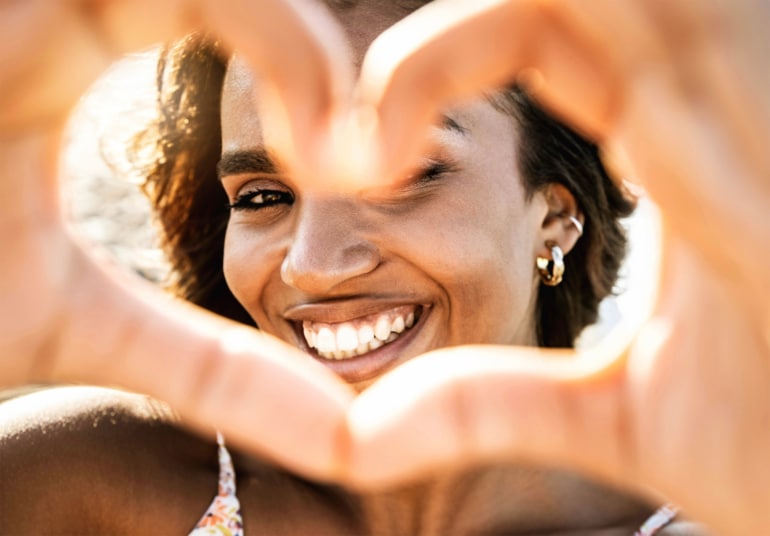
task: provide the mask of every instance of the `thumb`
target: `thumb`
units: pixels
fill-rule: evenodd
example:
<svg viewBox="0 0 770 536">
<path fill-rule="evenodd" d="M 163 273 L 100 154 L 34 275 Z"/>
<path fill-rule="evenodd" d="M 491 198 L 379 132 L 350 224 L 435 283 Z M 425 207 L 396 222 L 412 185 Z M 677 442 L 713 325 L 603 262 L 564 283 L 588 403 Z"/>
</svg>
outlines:
<svg viewBox="0 0 770 536">
<path fill-rule="evenodd" d="M 100 266 L 81 253 L 80 276 L 72 285 L 60 326 L 31 373 L 33 381 L 79 382 L 118 387 L 147 394 L 167 402 L 193 427 L 208 433 L 215 427 L 227 436 L 229 441 L 263 457 L 314 478 L 329 479 L 336 470 L 337 437 L 344 424 L 345 411 L 353 395 L 349 388 L 326 369 L 277 339 L 253 329 L 164 296 L 149 285 Z"/>
<path fill-rule="evenodd" d="M 462 466 L 493 461 L 510 461 L 563 466 L 599 479 L 632 482 L 635 464 L 628 431 L 629 419 L 623 399 L 622 362 L 612 358 L 590 366 L 572 352 L 489 346 L 471 346 L 439 351 L 405 364 L 358 397 L 348 414 L 352 442 L 349 479 L 357 486 L 385 486 L 418 477 L 448 466 Z"/>
</svg>

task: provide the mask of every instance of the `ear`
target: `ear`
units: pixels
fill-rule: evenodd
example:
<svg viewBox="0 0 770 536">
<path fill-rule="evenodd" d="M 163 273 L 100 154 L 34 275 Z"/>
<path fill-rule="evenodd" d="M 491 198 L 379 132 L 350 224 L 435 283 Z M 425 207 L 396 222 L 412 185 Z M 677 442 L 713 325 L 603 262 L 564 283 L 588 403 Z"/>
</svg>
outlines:
<svg viewBox="0 0 770 536">
<path fill-rule="evenodd" d="M 556 183 L 550 183 L 542 192 L 548 208 L 542 223 L 540 244 L 536 251 L 537 255 L 547 258 L 551 258 L 550 245 L 554 244 L 559 246 L 565 255 L 569 253 L 583 233 L 584 216 L 580 210 L 572 193 L 563 185 Z"/>
</svg>

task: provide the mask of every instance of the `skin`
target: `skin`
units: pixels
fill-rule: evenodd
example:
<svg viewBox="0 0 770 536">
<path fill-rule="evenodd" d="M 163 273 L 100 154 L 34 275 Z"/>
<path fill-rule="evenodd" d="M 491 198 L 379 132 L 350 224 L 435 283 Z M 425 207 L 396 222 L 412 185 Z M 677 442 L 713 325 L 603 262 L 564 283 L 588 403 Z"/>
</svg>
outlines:
<svg viewBox="0 0 770 536">
<path fill-rule="evenodd" d="M 562 215 L 566 211 L 579 217 L 571 194 L 563 188 L 550 188 L 527 198 L 517 171 L 515 150 L 517 134 L 513 120 L 481 100 L 450 110 L 453 125 L 431 129 L 431 157 L 448 162 L 450 169 L 428 183 L 407 182 L 397 188 L 371 188 L 348 194 L 329 195 L 293 182 L 289 174 L 227 165 L 221 181 L 231 201 L 254 188 L 292 191 L 295 201 L 257 210 L 233 209 L 227 233 L 224 269 L 230 287 L 263 330 L 303 350 L 296 330 L 283 312 L 302 306 L 292 321 L 327 319 L 346 320 L 405 304 L 417 304 L 425 309 L 409 341 L 398 349 L 398 359 L 366 376 L 345 378 L 360 391 L 388 370 L 414 357 L 441 347 L 477 343 L 535 345 L 533 315 L 538 279 L 533 259 L 549 255 L 545 242 L 557 242 L 567 254 L 579 236 Z M 239 492 L 248 531 L 404 534 L 488 534 L 517 531 L 558 531 L 568 534 L 600 529 L 608 534 L 633 532 L 650 512 L 649 506 L 566 473 L 513 465 L 461 469 L 376 493 L 359 494 L 311 484 L 260 461 L 238 454 L 236 458 Z M 75 391 L 59 418 L 72 423 L 62 440 L 76 433 L 78 448 L 105 452 L 81 472 L 118 474 L 129 460 L 143 469 L 127 477 L 132 489 L 152 491 L 147 498 L 126 500 L 119 491 L 103 490 L 104 512 L 121 510 L 125 513 L 114 521 L 97 514 L 90 523 L 105 530 L 142 530 L 141 512 L 153 513 L 159 499 L 165 510 L 149 517 L 172 532 L 189 529 L 190 513 L 205 511 L 216 471 L 213 446 L 166 425 L 175 419 L 166 408 L 141 397 Z M 224 86 L 222 112 L 224 160 L 236 153 L 272 151 L 253 97 L 256 85 L 250 70 L 239 60 L 233 61 Z M 377 33 L 401 15 L 378 2 L 362 2 L 342 20 L 348 27 L 370 29 L 353 33 L 354 50 L 361 56 Z M 52 471 L 84 494 L 86 483 L 73 478 L 65 468 L 71 456 L 65 453 Z M 12 523 L 21 523 L 33 501 L 19 494 L 13 498 Z M 48 517 L 29 516 L 42 526 L 73 523 L 64 507 Z M 30 453 L 18 452 L 16 467 L 35 466 Z M 62 434 L 50 421 L 42 420 L 37 429 Z M 163 494 L 166 489 L 188 490 L 173 501 Z M 133 453 L 148 451 L 155 454 L 138 460 Z M 31 444 L 35 432 L 24 429 Z M 102 424 L 106 413 L 112 425 Z"/>
<path fill-rule="evenodd" d="M 356 399 L 322 367 L 312 367 L 298 351 L 267 336 L 232 332 L 233 325 L 163 299 L 90 257 L 64 226 L 57 203 L 56 158 L 63 119 L 89 81 L 115 54 L 204 25 L 240 51 L 275 84 L 277 120 L 289 135 L 276 139 L 281 154 L 302 184 L 317 184 L 351 171 L 347 158 L 366 136 L 335 137 L 328 120 L 351 93 L 334 85 L 351 63 L 317 32 L 330 26 L 305 17 L 300 1 L 212 1 L 148 3 L 139 0 L 53 3 L 34 0 L 3 5 L 0 20 L 3 57 L 0 79 L 0 235 L 9 262 L 0 264 L 2 382 L 7 385 L 39 381 L 75 381 L 123 386 L 167 400 L 201 431 L 214 421 L 229 439 L 303 473 L 374 488 L 435 470 L 497 458 L 562 465 L 624 486 L 656 488 L 725 535 L 768 533 L 768 353 L 770 317 L 763 289 L 767 288 L 766 252 L 755 245 L 768 243 L 767 133 L 768 129 L 767 2 L 740 0 L 723 5 L 695 0 L 656 2 L 494 0 L 461 2 L 426 26 L 412 20 L 379 39 L 362 70 L 358 103 L 363 105 L 372 138 L 360 154 L 386 155 L 349 183 L 371 185 L 400 175 L 388 167 L 404 165 L 423 148 L 424 128 L 449 101 L 513 76 L 525 76 L 543 102 L 578 128 L 595 135 L 606 153 L 625 156 L 626 172 L 642 180 L 665 214 L 660 297 L 626 340 L 596 352 L 554 362 L 550 353 L 507 348 L 468 348 L 406 363 Z M 1 504 L 25 515 L 21 522 L 41 524 L 29 532 L 43 533 L 57 508 L 29 509 L 43 497 L 69 515 L 53 525 L 83 532 L 83 518 L 65 498 L 78 488 L 86 495 L 93 483 L 75 484 L 67 451 L 38 439 L 51 433 L 42 414 L 28 417 L 24 429 L 3 426 L 3 482 L 49 482 L 47 474 L 34 476 L 38 451 L 61 464 L 63 495 L 50 485 L 6 488 Z M 70 414 L 74 435 L 117 455 L 160 443 L 148 428 L 117 445 L 88 433 L 94 422 Z M 190 510 L 185 508 L 170 531 L 186 531 Z M 133 502 L 114 497 L 105 519 Z M 278 414 L 263 410 L 265 400 L 286 402 Z M 437 440 L 418 441 L 427 426 Z M 455 419 L 459 400 L 468 419 Z M 108 474 L 115 466 L 97 464 L 94 469 Z M 347 443 L 339 441 L 339 430 L 350 431 Z M 88 403 L 77 414 L 89 415 Z"/>
<path fill-rule="evenodd" d="M 265 173 L 265 168 L 233 165 L 222 176 L 222 183 L 232 203 L 245 193 L 263 189 L 291 192 L 295 200 L 262 208 L 233 208 L 229 222 L 224 257 L 224 271 L 231 290 L 262 329 L 300 348 L 304 347 L 294 322 L 335 319 L 336 323 L 391 309 L 396 305 L 412 305 L 424 308 L 410 344 L 399 348 L 399 357 L 388 368 L 436 348 L 473 343 L 533 345 L 535 340 L 533 321 L 538 276 L 533 268 L 536 255 L 548 255 L 545 241 L 559 242 L 567 252 L 578 235 L 553 213 L 544 191 L 527 200 L 516 167 L 514 122 L 488 104 L 479 101 L 451 114 L 462 131 L 450 127 L 434 129 L 433 157 L 449 162 L 450 169 L 429 182 L 411 182 L 395 190 L 383 188 L 351 195 L 330 196 L 302 188 L 283 173 Z M 258 113 L 252 103 L 254 88 L 242 66 L 236 61 L 225 83 L 222 112 L 224 159 L 251 151 L 257 153 L 265 151 Z M 385 372 L 379 369 L 361 377 L 354 373 L 344 379 L 356 383 L 371 381 Z M 575 205 L 570 193 L 560 189 L 560 198 L 551 195 L 553 205 Z M 300 312 L 287 316 L 285 311 L 299 308 Z"/>
<path fill-rule="evenodd" d="M 22 434 L 14 441 L 2 440 L 4 460 L 0 475 L 18 484 L 0 489 L 0 527 L 14 534 L 140 534 L 158 532 L 186 535 L 215 495 L 218 469 L 215 444 L 180 429 L 166 406 L 144 396 L 93 388 L 61 388 L 6 402 L 2 417 L 4 434 Z M 569 475 L 547 474 L 531 468 L 481 469 L 471 472 L 448 472 L 437 478 L 370 495 L 350 494 L 338 488 L 310 483 L 263 462 L 233 451 L 238 479 L 238 494 L 247 531 L 264 534 L 304 533 L 321 534 L 424 534 L 516 534 L 544 528 L 558 534 L 585 534 L 580 530 L 565 530 L 564 521 L 603 536 L 629 534 L 640 525 L 647 511 L 634 503 Z M 525 489 L 533 501 L 501 499 L 500 490 Z M 581 498 L 580 506 L 571 500 L 578 494 Z M 93 478 L 98 474 L 109 474 L 112 478 Z M 580 508 L 592 505 L 590 512 Z"/>
</svg>

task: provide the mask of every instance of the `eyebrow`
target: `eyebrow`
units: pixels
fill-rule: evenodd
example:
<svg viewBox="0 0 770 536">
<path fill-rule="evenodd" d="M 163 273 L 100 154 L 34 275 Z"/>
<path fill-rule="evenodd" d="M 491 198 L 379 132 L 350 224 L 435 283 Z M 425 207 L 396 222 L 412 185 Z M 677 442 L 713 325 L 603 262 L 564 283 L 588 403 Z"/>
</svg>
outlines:
<svg viewBox="0 0 770 536">
<path fill-rule="evenodd" d="M 247 150 L 227 151 L 223 153 L 217 165 L 217 172 L 220 180 L 225 176 L 249 173 L 255 173 L 274 174 L 278 173 L 279 167 L 276 158 L 272 157 L 269 151 L 264 148 L 256 148 Z M 454 131 L 462 135 L 467 135 L 469 130 L 447 115 L 441 115 L 441 128 Z"/>
<path fill-rule="evenodd" d="M 467 135 L 469 132 L 469 130 L 461 125 L 456 121 L 447 115 L 443 114 L 441 117 L 441 128 L 454 131 L 462 135 Z"/>
<path fill-rule="evenodd" d="M 248 150 L 228 151 L 223 153 L 217 165 L 217 171 L 220 181 L 224 176 L 246 173 L 258 173 L 273 174 L 278 173 L 278 166 L 275 159 L 271 157 L 268 151 L 262 148 Z"/>
</svg>

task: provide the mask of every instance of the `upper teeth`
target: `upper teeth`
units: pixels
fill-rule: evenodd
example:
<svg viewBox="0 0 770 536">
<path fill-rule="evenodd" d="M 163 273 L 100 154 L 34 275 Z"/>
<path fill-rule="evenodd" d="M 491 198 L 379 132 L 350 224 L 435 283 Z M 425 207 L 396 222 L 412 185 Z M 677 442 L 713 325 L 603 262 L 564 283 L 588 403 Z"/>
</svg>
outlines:
<svg viewBox="0 0 770 536">
<path fill-rule="evenodd" d="M 387 312 L 347 322 L 331 324 L 307 321 L 303 321 L 303 333 L 309 347 L 315 348 L 319 355 L 328 359 L 343 359 L 360 355 L 376 349 L 385 344 L 392 342 L 407 329 L 413 326 L 415 319 L 415 306 L 406 306 L 397 308 Z"/>
</svg>

